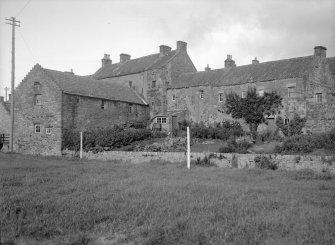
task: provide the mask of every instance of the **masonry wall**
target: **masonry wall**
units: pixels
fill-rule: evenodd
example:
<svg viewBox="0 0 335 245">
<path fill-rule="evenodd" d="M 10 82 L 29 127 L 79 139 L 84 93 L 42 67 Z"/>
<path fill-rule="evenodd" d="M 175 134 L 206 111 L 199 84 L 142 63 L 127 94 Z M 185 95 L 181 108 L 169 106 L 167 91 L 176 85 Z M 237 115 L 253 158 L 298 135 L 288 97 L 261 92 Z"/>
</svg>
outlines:
<svg viewBox="0 0 335 245">
<path fill-rule="evenodd" d="M 138 121 L 147 122 L 149 114 L 148 110 L 148 106 L 117 101 L 105 101 L 105 109 L 101 109 L 102 99 L 67 94 L 63 94 L 62 106 L 63 124 L 63 129 L 85 130 L 97 128 L 105 128 L 110 127 L 116 124 L 123 124 Z M 130 106 L 132 106 L 132 112 L 129 111 Z"/>
<path fill-rule="evenodd" d="M 0 134 L 9 134 L 10 132 L 10 115 L 9 111 L 6 110 L 4 102 L 0 101 Z"/>
<path fill-rule="evenodd" d="M 14 118 L 14 151 L 27 154 L 56 155 L 61 155 L 61 92 L 57 85 L 46 76 L 45 76 L 44 71 L 35 66 L 27 76 L 20 84 L 15 91 Z M 41 105 L 35 105 L 34 101 L 36 93 L 41 95 Z M 41 133 L 34 133 L 34 125 L 38 123 L 41 127 Z M 39 82 L 41 85 L 39 90 L 34 87 L 34 82 Z M 51 128 L 51 134 L 46 134 L 46 127 Z"/>
</svg>

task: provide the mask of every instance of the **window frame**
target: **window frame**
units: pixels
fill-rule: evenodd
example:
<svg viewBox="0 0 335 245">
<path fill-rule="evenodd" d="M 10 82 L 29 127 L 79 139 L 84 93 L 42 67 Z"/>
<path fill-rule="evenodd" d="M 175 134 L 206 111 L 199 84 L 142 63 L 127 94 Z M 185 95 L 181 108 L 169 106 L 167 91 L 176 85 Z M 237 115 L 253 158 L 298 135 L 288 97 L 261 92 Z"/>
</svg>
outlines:
<svg viewBox="0 0 335 245">
<path fill-rule="evenodd" d="M 156 119 L 156 123 L 162 124 L 166 124 L 167 122 L 167 117 L 157 117 Z"/>
<path fill-rule="evenodd" d="M 291 87 L 287 87 L 288 91 L 288 98 L 293 98 L 295 93 L 294 88 L 295 90 L 296 86 L 289 86 Z"/>
<path fill-rule="evenodd" d="M 223 102 L 224 100 L 224 93 L 219 93 L 219 102 Z"/>
<path fill-rule="evenodd" d="M 129 113 L 133 113 L 134 111 L 133 104 L 129 104 L 128 111 Z"/>
<path fill-rule="evenodd" d="M 52 133 L 52 128 L 51 127 L 47 127 L 46 126 L 45 131 L 47 135 L 51 135 Z"/>
<path fill-rule="evenodd" d="M 176 99 L 176 95 L 172 95 L 172 101 L 175 101 Z"/>
<path fill-rule="evenodd" d="M 260 89 L 259 91 L 258 89 L 258 95 L 261 97 L 263 97 L 265 92 L 264 89 Z"/>
<path fill-rule="evenodd" d="M 318 104 L 322 104 L 323 102 L 323 94 L 321 93 L 315 93 L 315 102 Z"/>
<path fill-rule="evenodd" d="M 33 87 L 34 85 L 34 89 L 39 91 L 41 88 L 41 83 L 37 81 L 35 81 Z"/>
<path fill-rule="evenodd" d="M 41 133 L 41 124 L 40 123 L 36 123 L 35 125 L 34 123 L 34 133 Z M 39 129 L 38 131 L 36 130 Z"/>
<path fill-rule="evenodd" d="M 101 100 L 101 104 L 100 108 L 103 110 L 105 110 L 107 107 L 106 100 Z"/>
<path fill-rule="evenodd" d="M 41 100 L 42 96 L 41 94 L 35 94 L 34 97 L 34 105 L 37 106 L 41 106 L 42 104 L 42 98 Z"/>
<path fill-rule="evenodd" d="M 241 98 L 246 98 L 247 92 L 248 91 L 242 91 L 241 96 Z"/>
<path fill-rule="evenodd" d="M 284 118 L 284 125 L 289 125 L 290 121 L 290 119 L 288 118 Z"/>
<path fill-rule="evenodd" d="M 204 99 L 204 90 L 199 90 L 199 97 L 200 99 Z"/>
<path fill-rule="evenodd" d="M 151 87 L 154 88 L 156 88 L 156 84 L 157 86 L 156 81 L 157 80 L 153 80 L 151 83 Z"/>
</svg>

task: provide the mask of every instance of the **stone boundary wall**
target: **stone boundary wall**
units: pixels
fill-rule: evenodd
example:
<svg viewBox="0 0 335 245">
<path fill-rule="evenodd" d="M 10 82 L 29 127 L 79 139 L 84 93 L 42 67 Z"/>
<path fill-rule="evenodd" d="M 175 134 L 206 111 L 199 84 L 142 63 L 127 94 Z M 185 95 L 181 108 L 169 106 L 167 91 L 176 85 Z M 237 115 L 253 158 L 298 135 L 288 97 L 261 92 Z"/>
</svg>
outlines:
<svg viewBox="0 0 335 245">
<path fill-rule="evenodd" d="M 198 158 L 202 159 L 206 156 L 213 155 L 211 159 L 218 167 L 255 168 L 255 162 L 254 160 L 256 156 L 265 155 L 277 164 L 279 169 L 293 170 L 306 169 L 311 169 L 320 172 L 325 171 L 335 173 L 335 156 L 296 155 L 287 155 L 265 154 L 245 154 L 223 153 L 209 153 L 191 153 L 191 162 L 196 160 Z M 186 168 L 186 152 L 138 152 L 116 151 L 106 151 L 97 153 L 89 152 L 83 152 L 83 158 L 94 160 L 110 161 L 115 160 L 136 164 L 153 161 L 177 162 L 184 163 Z M 74 157 L 78 157 L 80 153 L 66 150 L 62 152 L 64 156 Z"/>
</svg>

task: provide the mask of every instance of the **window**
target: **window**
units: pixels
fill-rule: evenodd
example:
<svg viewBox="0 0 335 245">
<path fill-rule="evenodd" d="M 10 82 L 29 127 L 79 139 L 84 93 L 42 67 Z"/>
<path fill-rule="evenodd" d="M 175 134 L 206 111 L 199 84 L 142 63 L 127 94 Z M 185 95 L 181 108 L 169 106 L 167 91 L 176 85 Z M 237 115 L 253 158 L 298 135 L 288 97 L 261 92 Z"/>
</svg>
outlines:
<svg viewBox="0 0 335 245">
<path fill-rule="evenodd" d="M 129 87 L 132 88 L 132 81 L 129 81 Z"/>
<path fill-rule="evenodd" d="M 165 124 L 167 122 L 167 118 L 165 117 L 157 117 L 156 120 L 157 123 L 160 123 Z"/>
<path fill-rule="evenodd" d="M 322 103 L 322 93 L 316 93 L 315 97 L 316 99 L 316 103 Z"/>
<path fill-rule="evenodd" d="M 39 124 L 34 124 L 34 132 L 36 133 L 40 133 L 41 131 L 41 125 Z"/>
<path fill-rule="evenodd" d="M 80 99 L 77 95 L 76 100 L 76 102 L 79 103 L 80 101 Z"/>
<path fill-rule="evenodd" d="M 40 90 L 41 86 L 40 82 L 34 82 L 34 89 L 39 90 Z"/>
<path fill-rule="evenodd" d="M 288 97 L 294 97 L 295 92 L 295 88 L 293 85 L 292 87 L 288 87 Z"/>
<path fill-rule="evenodd" d="M 219 102 L 223 102 L 224 100 L 224 94 L 223 93 L 219 93 Z"/>
<path fill-rule="evenodd" d="M 153 102 L 151 102 L 151 106 L 154 107 L 155 103 Z"/>
<path fill-rule="evenodd" d="M 204 90 L 201 90 L 199 91 L 200 95 L 200 99 L 203 99 L 204 97 Z"/>
<path fill-rule="evenodd" d="M 247 92 L 246 91 L 242 91 L 242 95 L 241 96 L 242 98 L 246 98 Z"/>
<path fill-rule="evenodd" d="M 258 91 L 258 95 L 262 97 L 264 96 L 264 90 L 262 89 Z"/>
<path fill-rule="evenodd" d="M 156 81 L 152 81 L 152 88 L 155 88 L 156 86 Z"/>
<path fill-rule="evenodd" d="M 40 94 L 36 94 L 35 97 L 34 101 L 35 105 L 42 105 L 41 95 Z"/>
<path fill-rule="evenodd" d="M 285 118 L 284 120 L 284 124 L 287 125 L 288 125 L 290 121 L 289 118 Z"/>
<path fill-rule="evenodd" d="M 52 131 L 51 127 L 47 127 L 46 130 L 46 134 L 51 134 Z"/>
<path fill-rule="evenodd" d="M 106 101 L 105 100 L 101 100 L 101 109 L 106 109 Z"/>
<path fill-rule="evenodd" d="M 133 105 L 129 105 L 129 113 L 132 113 L 133 111 Z"/>
<path fill-rule="evenodd" d="M 175 101 L 176 97 L 175 95 L 172 95 L 172 101 Z"/>
</svg>

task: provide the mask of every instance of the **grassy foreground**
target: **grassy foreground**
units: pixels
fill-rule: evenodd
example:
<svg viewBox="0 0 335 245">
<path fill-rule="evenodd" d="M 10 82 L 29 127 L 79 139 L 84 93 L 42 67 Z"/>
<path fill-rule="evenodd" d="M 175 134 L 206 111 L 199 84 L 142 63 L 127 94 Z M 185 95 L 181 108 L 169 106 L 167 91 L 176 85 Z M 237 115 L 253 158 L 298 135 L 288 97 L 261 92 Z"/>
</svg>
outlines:
<svg viewBox="0 0 335 245">
<path fill-rule="evenodd" d="M 153 162 L 144 164 L 133 165 L 116 162 L 85 161 L 4 154 L 0 154 L 0 201 L 1 237 L 3 244 L 166 244 L 335 244 L 335 177 L 327 174 L 318 174 L 308 171 L 290 172 L 284 171 L 248 170 L 195 167 L 189 171 L 179 164 Z"/>
</svg>

